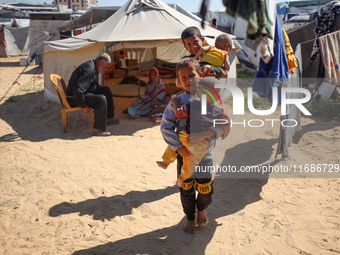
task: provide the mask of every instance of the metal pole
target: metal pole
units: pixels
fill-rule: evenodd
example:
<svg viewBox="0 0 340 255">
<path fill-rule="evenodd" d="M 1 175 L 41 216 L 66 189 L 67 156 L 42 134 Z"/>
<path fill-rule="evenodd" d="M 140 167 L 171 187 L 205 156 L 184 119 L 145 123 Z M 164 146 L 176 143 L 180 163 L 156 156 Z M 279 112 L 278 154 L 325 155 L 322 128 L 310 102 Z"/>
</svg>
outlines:
<svg viewBox="0 0 340 255">
<path fill-rule="evenodd" d="M 91 10 L 90 23 L 90 31 L 92 29 L 93 15 L 93 10 Z"/>
</svg>

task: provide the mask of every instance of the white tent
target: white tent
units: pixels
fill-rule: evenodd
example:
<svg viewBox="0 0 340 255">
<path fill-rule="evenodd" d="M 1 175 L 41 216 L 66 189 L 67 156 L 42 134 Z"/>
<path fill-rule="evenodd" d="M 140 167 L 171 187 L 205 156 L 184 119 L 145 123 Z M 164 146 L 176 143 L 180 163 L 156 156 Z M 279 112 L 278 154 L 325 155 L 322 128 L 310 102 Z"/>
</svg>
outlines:
<svg viewBox="0 0 340 255">
<path fill-rule="evenodd" d="M 99 26 L 75 38 L 71 38 L 59 41 L 45 42 L 43 59 L 45 90 L 44 89 L 45 100 L 58 102 L 55 93 L 54 88 L 49 78 L 50 74 L 55 73 L 61 75 L 67 83 L 74 69 L 81 63 L 94 58 L 99 54 L 108 51 L 113 51 L 125 49 L 139 53 L 139 60 L 142 64 L 141 69 L 146 70 L 153 66 L 163 62 L 176 63 L 187 53 L 183 46 L 180 36 L 183 30 L 190 26 L 195 26 L 199 27 L 208 44 L 213 45 L 215 39 L 221 32 L 210 27 L 200 28 L 200 23 L 178 12 L 159 0 L 130 0 L 108 19 Z M 230 73 L 230 77 L 236 77 L 236 64 L 234 60 L 236 53 L 232 49 L 230 56 L 232 67 Z"/>
<path fill-rule="evenodd" d="M 237 57 L 242 61 L 249 64 L 253 67 L 257 67 L 259 63 L 260 55 L 259 49 L 255 52 L 248 48 L 244 46 L 244 42 L 247 36 L 247 30 L 248 22 L 239 16 L 235 18 L 230 16 L 226 12 L 226 8 L 224 8 L 214 11 L 208 11 L 206 18 L 207 21 L 212 22 L 212 20 L 216 19 L 216 25 L 219 30 L 224 31 L 228 31 L 235 36 L 240 45 L 242 46 L 243 50 L 237 53 Z"/>
<path fill-rule="evenodd" d="M 214 11 L 208 11 L 206 15 L 206 19 L 208 22 L 212 22 L 212 20 L 216 19 L 216 25 L 218 28 L 218 26 L 226 28 L 226 27 L 230 27 L 232 26 L 234 22 L 234 18 L 227 14 L 226 12 L 226 8 L 224 8 Z"/>
<path fill-rule="evenodd" d="M 241 61 L 246 63 L 250 66 L 254 68 L 258 67 L 261 55 L 259 47 L 255 52 L 246 46 L 245 43 L 247 36 L 247 32 L 248 22 L 240 16 L 235 17 L 235 18 L 231 16 L 226 13 L 226 7 L 215 11 L 209 11 L 207 14 L 207 21 L 211 21 L 216 18 L 216 24 L 217 28 L 223 31 L 229 31 L 232 35 L 236 36 L 236 39 L 244 50 L 238 51 L 237 56 Z M 276 2 L 273 0 L 266 0 L 267 7 L 269 15 L 272 21 L 275 22 L 276 16 Z M 274 30 L 275 26 L 273 24 L 272 28 L 272 32 L 274 35 Z"/>
<path fill-rule="evenodd" d="M 188 11 L 182 7 L 176 4 L 171 3 L 167 4 L 172 8 L 181 13 L 197 21 L 201 22 L 202 20 L 201 18 L 194 14 Z"/>
<path fill-rule="evenodd" d="M 3 38 L 3 41 L 0 41 L 0 57 L 15 56 L 28 55 L 28 33 L 29 27 L 21 27 L 19 23 L 16 19 L 12 19 L 14 20 L 9 24 L 5 25 L 0 25 L 0 38 Z"/>
<path fill-rule="evenodd" d="M 43 42 L 49 40 L 57 40 L 60 35 L 59 27 L 66 23 L 70 20 L 70 13 L 46 12 L 38 12 L 34 13 L 30 13 L 30 28 L 28 33 L 29 39 L 29 55 L 32 56 L 35 54 L 41 54 L 41 50 L 43 46 Z"/>
</svg>

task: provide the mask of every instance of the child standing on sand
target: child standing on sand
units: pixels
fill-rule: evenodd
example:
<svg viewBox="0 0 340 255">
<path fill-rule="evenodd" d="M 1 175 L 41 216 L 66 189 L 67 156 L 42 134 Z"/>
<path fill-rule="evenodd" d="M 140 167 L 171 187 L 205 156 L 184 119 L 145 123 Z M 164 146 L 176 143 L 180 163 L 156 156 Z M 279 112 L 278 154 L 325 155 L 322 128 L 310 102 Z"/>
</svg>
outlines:
<svg viewBox="0 0 340 255">
<path fill-rule="evenodd" d="M 205 210 L 212 202 L 213 186 L 211 180 L 211 173 L 206 173 L 205 177 L 200 174 L 199 178 L 189 178 L 184 181 L 180 190 L 182 206 L 187 219 L 184 229 L 185 232 L 191 234 L 195 233 L 195 224 L 196 206 L 197 208 L 197 223 L 200 227 L 205 225 L 207 221 Z M 168 104 L 163 114 L 161 125 L 161 130 L 163 137 L 167 144 L 171 146 L 171 149 L 179 154 L 177 157 L 178 165 L 177 169 L 178 173 L 180 177 L 183 163 L 182 158 L 190 156 L 190 153 L 186 147 L 179 141 L 178 133 L 185 129 L 185 120 L 176 117 L 175 110 L 172 104 Z M 184 58 L 176 65 L 176 72 L 178 79 L 185 91 L 177 97 L 180 99 L 180 106 L 188 104 L 191 97 L 190 93 L 194 96 L 197 91 L 197 87 L 196 83 L 191 83 L 191 79 L 199 79 L 202 75 L 200 66 L 197 60 L 193 58 Z M 216 126 L 204 131 L 190 135 L 190 141 L 194 144 L 202 141 L 207 138 L 211 139 L 207 152 L 198 166 L 213 166 L 213 149 L 215 145 L 215 140 L 221 137 L 224 132 L 222 127 Z M 198 193 L 197 198 L 195 192 L 197 188 Z"/>
<path fill-rule="evenodd" d="M 192 96 L 189 103 L 180 107 L 180 98 L 176 96 L 171 97 L 171 102 L 175 111 L 176 117 L 180 119 L 186 119 L 186 128 L 178 134 L 179 141 L 186 147 L 189 152 L 191 152 L 189 157 L 184 157 L 182 169 L 176 183 L 180 187 L 182 187 L 183 182 L 189 178 L 194 174 L 194 171 L 205 155 L 209 147 L 210 139 L 207 138 L 196 144 L 190 144 L 190 129 L 192 128 L 193 132 L 205 131 L 206 130 L 213 126 L 214 119 L 229 119 L 228 115 L 224 113 L 222 109 L 216 106 L 214 102 L 218 101 L 218 93 L 219 89 L 215 89 L 214 85 L 219 83 L 218 79 L 211 77 L 206 77 L 197 82 L 198 88 L 198 96 Z M 157 161 L 158 166 L 164 169 L 177 158 L 177 153 L 172 150 L 169 144 L 162 157 L 163 161 Z M 207 111 L 206 115 L 201 115 L 201 102 L 200 97 L 202 94 L 206 94 L 207 89 L 214 92 L 212 94 L 214 98 L 207 96 Z M 230 131 L 229 120 L 227 124 L 222 126 L 224 132 L 222 139 L 226 138 Z"/>
</svg>

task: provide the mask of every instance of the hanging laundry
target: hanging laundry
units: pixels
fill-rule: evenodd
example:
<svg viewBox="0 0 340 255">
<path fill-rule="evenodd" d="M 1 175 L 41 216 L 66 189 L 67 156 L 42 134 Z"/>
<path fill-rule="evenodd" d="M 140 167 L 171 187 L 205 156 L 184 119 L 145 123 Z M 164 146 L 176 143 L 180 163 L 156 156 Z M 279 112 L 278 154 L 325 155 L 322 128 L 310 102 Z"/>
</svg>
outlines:
<svg viewBox="0 0 340 255">
<path fill-rule="evenodd" d="M 233 17 L 237 17 L 239 15 L 248 21 L 247 33 L 247 37 L 252 40 L 255 40 L 259 38 L 266 37 L 273 39 L 273 36 L 271 32 L 272 23 L 269 17 L 266 2 L 266 0 L 251 0 L 253 1 L 245 0 L 223 0 L 223 3 L 226 8 L 226 13 Z"/>
<path fill-rule="evenodd" d="M 297 66 L 294 54 L 294 52 L 291 46 L 289 38 L 286 32 L 282 29 L 284 37 L 285 45 L 286 54 L 288 63 L 289 73 L 290 74 L 294 74 L 294 68 L 298 67 Z"/>
<path fill-rule="evenodd" d="M 321 52 L 322 59 L 325 67 L 325 75 L 328 82 L 334 85 L 340 85 L 340 29 L 339 31 L 325 35 L 326 36 L 319 37 L 319 41 Z"/>
<path fill-rule="evenodd" d="M 274 42 L 273 40 L 268 38 L 269 37 L 264 37 L 256 40 L 251 40 L 247 38 L 245 38 L 244 43 L 243 45 L 247 47 L 253 51 L 256 52 L 258 47 L 260 47 L 260 55 L 262 59 L 265 63 L 268 63 L 273 56 L 274 54 Z M 271 34 L 274 35 L 275 33 L 276 10 L 276 2 L 273 0 L 266 0 L 266 3 L 269 16 L 270 20 L 273 25 L 271 27 Z"/>
<path fill-rule="evenodd" d="M 274 51 L 274 55 L 271 59 L 267 65 L 261 58 L 258 70 L 255 77 L 252 87 L 254 92 L 258 93 L 259 96 L 267 99 L 270 104 L 272 104 L 272 88 L 277 86 L 278 90 L 278 104 L 281 104 L 281 87 L 287 86 L 288 82 L 289 74 L 288 63 L 286 55 L 284 38 L 282 29 L 279 21 L 278 16 L 276 16 L 275 35 L 274 42 L 275 46 Z"/>
<path fill-rule="evenodd" d="M 301 131 L 301 112 L 299 108 L 295 105 L 286 105 L 289 106 L 289 111 L 287 108 L 287 115 L 280 117 L 281 121 L 285 117 L 286 126 L 280 125 L 280 135 L 278 140 L 278 144 L 276 152 L 275 159 L 277 159 L 278 155 L 282 153 L 282 159 L 289 157 L 289 152 L 288 148 L 293 144 L 293 137 L 295 133 Z M 296 62 L 298 66 L 295 70 L 294 74 L 291 75 L 290 80 L 289 87 L 294 88 L 302 88 L 302 59 L 301 44 L 298 44 L 295 50 L 295 56 Z M 288 99 L 296 99 L 301 97 L 297 94 L 293 93 L 289 93 L 287 96 Z"/>
<path fill-rule="evenodd" d="M 332 28 L 338 14 L 339 16 L 340 12 L 340 0 L 336 0 L 328 3 L 324 5 L 320 8 L 320 14 L 317 20 L 317 25 L 315 29 L 316 39 L 314 42 L 313 50 L 310 58 L 313 62 L 314 61 L 320 53 L 320 47 L 318 38 L 332 32 Z"/>
<path fill-rule="evenodd" d="M 268 38 L 264 38 L 260 44 L 259 46 L 260 48 L 260 52 L 262 60 L 267 64 L 268 64 L 271 59 L 274 55 L 274 44 L 273 40 Z"/>
</svg>

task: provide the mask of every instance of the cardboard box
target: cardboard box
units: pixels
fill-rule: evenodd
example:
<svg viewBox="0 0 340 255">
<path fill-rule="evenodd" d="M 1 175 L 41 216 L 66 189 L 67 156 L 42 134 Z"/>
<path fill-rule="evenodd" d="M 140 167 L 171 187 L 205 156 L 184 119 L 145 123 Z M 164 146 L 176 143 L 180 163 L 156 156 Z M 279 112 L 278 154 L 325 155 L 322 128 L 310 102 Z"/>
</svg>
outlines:
<svg viewBox="0 0 340 255">
<path fill-rule="evenodd" d="M 114 56 L 121 57 L 127 57 L 127 52 L 128 54 L 127 50 L 119 50 L 114 52 Z"/>
<path fill-rule="evenodd" d="M 126 59 L 122 59 L 124 58 L 120 59 L 119 60 L 119 66 L 122 68 L 126 68 L 127 66 Z"/>
<path fill-rule="evenodd" d="M 115 78 L 121 78 L 125 76 L 126 76 L 127 72 L 126 74 L 126 70 L 120 69 L 116 69 L 110 74 Z"/>
<path fill-rule="evenodd" d="M 137 75 L 139 75 L 139 71 L 137 70 L 130 70 L 128 71 L 129 75 L 139 76 Z"/>
<path fill-rule="evenodd" d="M 137 60 L 133 59 L 127 59 L 126 63 L 128 67 L 131 67 L 139 65 L 138 64 Z"/>
<path fill-rule="evenodd" d="M 25 58 L 20 58 L 20 66 L 26 66 L 27 64 L 27 59 Z"/>
</svg>

